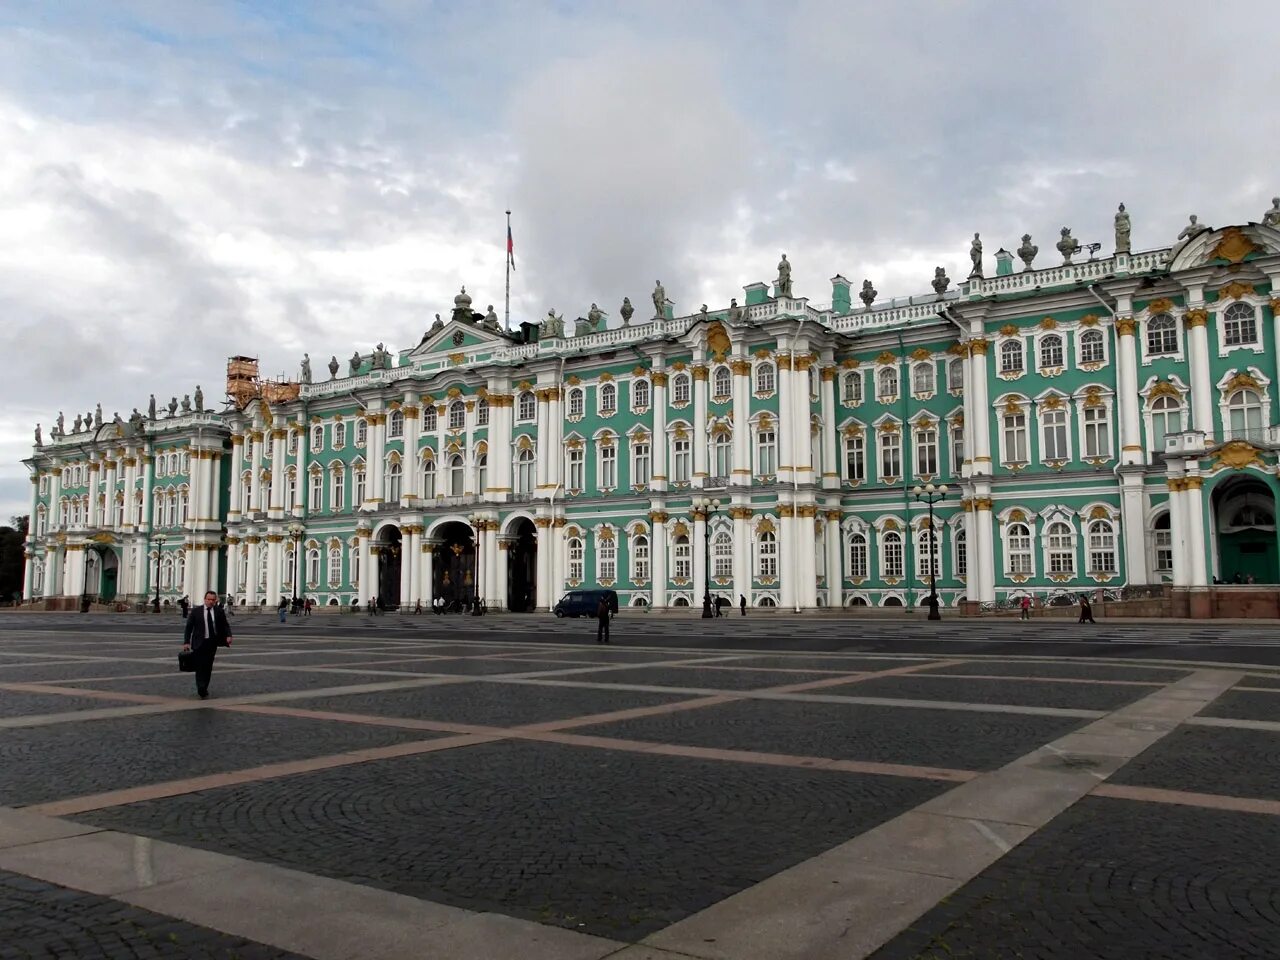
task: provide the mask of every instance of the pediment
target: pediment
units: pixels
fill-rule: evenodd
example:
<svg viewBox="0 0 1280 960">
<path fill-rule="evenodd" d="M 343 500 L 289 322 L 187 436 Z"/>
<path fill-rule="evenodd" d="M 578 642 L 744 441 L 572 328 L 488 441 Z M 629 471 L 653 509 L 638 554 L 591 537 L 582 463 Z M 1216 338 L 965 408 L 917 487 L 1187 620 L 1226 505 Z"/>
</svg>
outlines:
<svg viewBox="0 0 1280 960">
<path fill-rule="evenodd" d="M 509 345 L 511 341 L 500 331 L 487 329 L 480 324 L 458 320 L 451 320 L 435 331 L 428 329 L 419 344 L 408 353 L 407 357 L 410 362 L 442 354 L 466 353 L 484 347 L 496 348 Z"/>
<path fill-rule="evenodd" d="M 1263 224 L 1251 223 L 1244 225 L 1234 225 L 1204 232 L 1185 241 L 1171 252 L 1169 268 L 1171 272 L 1201 267 L 1239 264 L 1263 256 L 1280 254 L 1280 230 Z"/>
</svg>

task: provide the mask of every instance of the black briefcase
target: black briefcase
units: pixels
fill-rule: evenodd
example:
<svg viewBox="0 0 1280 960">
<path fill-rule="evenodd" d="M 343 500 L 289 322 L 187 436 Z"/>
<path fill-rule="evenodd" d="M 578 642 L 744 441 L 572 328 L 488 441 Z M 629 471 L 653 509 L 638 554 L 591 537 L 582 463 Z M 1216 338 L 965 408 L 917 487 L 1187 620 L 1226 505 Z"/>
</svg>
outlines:
<svg viewBox="0 0 1280 960">
<path fill-rule="evenodd" d="M 194 652 L 189 650 L 179 652 L 178 657 L 178 667 L 181 672 L 195 672 L 196 668 L 196 656 Z"/>
</svg>

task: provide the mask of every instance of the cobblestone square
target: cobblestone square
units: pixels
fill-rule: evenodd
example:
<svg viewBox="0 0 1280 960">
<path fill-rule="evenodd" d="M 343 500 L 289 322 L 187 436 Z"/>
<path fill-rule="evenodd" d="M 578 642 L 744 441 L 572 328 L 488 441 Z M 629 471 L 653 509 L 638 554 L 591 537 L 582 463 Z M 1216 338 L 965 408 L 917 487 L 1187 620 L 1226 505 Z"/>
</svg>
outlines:
<svg viewBox="0 0 1280 960">
<path fill-rule="evenodd" d="M 548 633 L 538 619 L 496 616 L 486 631 L 468 620 L 315 618 L 305 624 L 241 617 L 235 646 L 217 661 L 209 701 L 195 699 L 192 678 L 176 672 L 174 626 L 144 619 L 105 620 L 98 645 L 85 644 L 80 619 L 50 617 L 0 639 L 0 957 L 395 958 L 437 954 L 461 960 L 631 960 L 1042 958 L 1267 956 L 1280 937 L 1280 790 L 1279 647 L 1167 636 L 1128 625 L 1101 641 L 1003 639 L 961 623 L 905 638 L 900 625 L 734 624 L 736 631 L 654 618 L 606 648 Z"/>
</svg>

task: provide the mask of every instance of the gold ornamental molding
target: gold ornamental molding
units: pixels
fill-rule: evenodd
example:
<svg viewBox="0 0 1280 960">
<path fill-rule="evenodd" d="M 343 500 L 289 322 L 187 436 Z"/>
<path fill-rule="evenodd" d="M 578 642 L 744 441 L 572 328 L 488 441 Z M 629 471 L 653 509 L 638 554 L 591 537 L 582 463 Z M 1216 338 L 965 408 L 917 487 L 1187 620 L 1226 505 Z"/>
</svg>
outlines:
<svg viewBox="0 0 1280 960">
<path fill-rule="evenodd" d="M 840 365 L 843 369 L 850 370 L 854 370 L 859 368 L 861 364 L 860 361 L 855 358 L 847 358 L 841 361 Z"/>
<path fill-rule="evenodd" d="M 1115 328 L 1119 336 L 1133 336 L 1136 330 L 1137 324 L 1135 319 L 1131 317 L 1118 317 L 1115 322 Z"/>
<path fill-rule="evenodd" d="M 850 424 L 844 428 L 842 432 L 845 437 L 858 437 L 863 435 L 863 429 L 860 425 L 854 424 Z"/>
<path fill-rule="evenodd" d="M 989 341 L 984 338 L 978 338 L 968 341 L 970 355 L 987 355 L 989 348 Z"/>
<path fill-rule="evenodd" d="M 1259 455 L 1260 451 L 1247 441 L 1239 440 L 1232 440 L 1223 445 L 1216 451 L 1213 469 L 1243 469 L 1251 466 L 1266 467 Z M 1203 478 L 1187 478 L 1200 480 Z"/>
<path fill-rule="evenodd" d="M 1087 389 L 1083 405 L 1087 408 L 1094 408 L 1104 406 L 1100 388 L 1095 386 Z"/>
<path fill-rule="evenodd" d="M 927 348 L 921 347 L 910 353 L 911 359 L 915 361 L 924 361 L 932 358 L 932 353 Z"/>
<path fill-rule="evenodd" d="M 703 382 L 707 381 L 709 373 L 709 369 L 706 365 L 698 364 L 692 368 L 693 381 L 698 382 Z"/>
<path fill-rule="evenodd" d="M 1064 401 L 1062 397 L 1057 395 L 1050 395 L 1040 402 L 1040 406 L 1048 410 L 1061 409 L 1064 405 Z"/>
<path fill-rule="evenodd" d="M 1196 308 L 1186 312 L 1184 316 L 1184 323 L 1187 328 L 1203 327 L 1207 324 L 1208 314 L 1206 310 L 1202 308 Z"/>
<path fill-rule="evenodd" d="M 898 360 L 898 357 L 890 351 L 885 351 L 876 357 L 875 362 L 878 364 L 896 364 Z"/>
<path fill-rule="evenodd" d="M 989 497 L 980 497 L 973 500 L 974 509 L 977 511 L 991 511 L 993 507 L 993 500 Z"/>
<path fill-rule="evenodd" d="M 1053 316 L 1046 316 L 1039 323 L 1040 328 L 1044 330 L 1051 330 L 1056 329 L 1059 325 L 1058 321 Z"/>
<path fill-rule="evenodd" d="M 1018 414 L 1023 412 L 1023 408 L 1016 398 L 1010 397 L 1003 406 L 1003 412 L 1007 414 Z"/>
<path fill-rule="evenodd" d="M 842 511 L 838 509 L 829 509 L 825 511 L 825 519 L 832 522 L 839 522 L 843 516 Z"/>
<path fill-rule="evenodd" d="M 652 383 L 656 387 L 666 387 L 668 383 L 668 374 L 660 371 L 656 371 L 651 374 Z"/>
<path fill-rule="evenodd" d="M 1274 297 L 1270 299 L 1269 304 L 1274 316 L 1280 317 L 1280 297 Z"/>
<path fill-rule="evenodd" d="M 795 515 L 795 511 L 794 507 L 788 504 L 783 504 L 778 507 L 778 513 L 781 518 L 791 518 Z"/>
<path fill-rule="evenodd" d="M 1087 314 L 1081 318 L 1079 322 L 1082 326 L 1089 327 L 1097 326 L 1100 322 L 1100 320 L 1098 316 L 1094 314 Z"/>
<path fill-rule="evenodd" d="M 1149 314 L 1153 315 L 1168 312 L 1174 307 L 1173 301 L 1168 298 L 1158 298 L 1149 302 L 1146 308 Z"/>
<path fill-rule="evenodd" d="M 752 366 L 751 362 L 747 360 L 735 360 L 730 363 L 731 370 L 734 375 L 741 376 L 748 376 L 751 374 Z"/>
<path fill-rule="evenodd" d="M 960 342 L 956 342 L 948 345 L 946 352 L 953 356 L 963 357 L 967 355 L 967 348 L 965 343 Z"/>
<path fill-rule="evenodd" d="M 1013 324 L 1007 324 L 999 328 L 998 332 L 1001 336 L 1010 337 L 1016 337 L 1019 333 L 1019 328 Z"/>
<path fill-rule="evenodd" d="M 1204 484 L 1204 478 L 1200 476 L 1191 476 L 1184 479 L 1184 489 L 1191 490 L 1200 490 Z"/>
<path fill-rule="evenodd" d="M 1261 393 L 1262 389 L 1257 380 L 1249 374 L 1244 372 L 1239 372 L 1229 380 L 1222 390 L 1223 395 L 1228 395 L 1239 389 L 1249 389 Z"/>
<path fill-rule="evenodd" d="M 1148 394 L 1148 403 L 1153 403 L 1156 399 L 1166 396 L 1172 397 L 1180 401 L 1181 399 L 1181 393 L 1171 382 L 1161 381 L 1153 385 Z"/>
<path fill-rule="evenodd" d="M 1209 254 L 1209 259 L 1222 259 L 1234 264 L 1242 262 L 1250 253 L 1259 252 L 1263 249 L 1242 233 L 1239 228 L 1234 226 L 1226 229 L 1222 238 Z"/>
</svg>

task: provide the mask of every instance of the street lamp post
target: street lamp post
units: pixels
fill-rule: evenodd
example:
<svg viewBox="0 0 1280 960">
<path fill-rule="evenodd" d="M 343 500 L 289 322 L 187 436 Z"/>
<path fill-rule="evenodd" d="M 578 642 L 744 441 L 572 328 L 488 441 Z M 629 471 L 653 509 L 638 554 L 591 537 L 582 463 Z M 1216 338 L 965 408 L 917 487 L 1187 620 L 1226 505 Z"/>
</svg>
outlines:
<svg viewBox="0 0 1280 960">
<path fill-rule="evenodd" d="M 936 536 L 934 528 L 934 504 L 944 499 L 949 491 L 946 483 L 937 487 L 931 482 L 922 487 L 917 484 L 912 491 L 917 501 L 927 502 L 929 513 L 929 539 L 930 559 L 929 563 L 930 579 L 930 594 L 928 600 L 929 611 L 927 620 L 941 620 L 936 584 L 938 559 L 936 547 Z"/>
<path fill-rule="evenodd" d="M 475 564 L 475 595 L 472 607 L 472 615 L 477 617 L 485 614 L 482 589 L 482 570 L 483 566 L 480 536 L 486 521 L 482 514 L 472 514 L 468 519 L 475 533 L 475 548 L 474 552 Z"/>
<path fill-rule="evenodd" d="M 155 585 L 155 594 L 153 604 L 153 612 L 158 614 L 160 611 L 160 565 L 162 548 L 166 538 L 162 535 L 157 535 L 152 539 L 156 546 L 155 575 L 154 574 Z"/>
<path fill-rule="evenodd" d="M 290 525 L 288 529 L 294 544 L 294 562 L 295 566 L 292 601 L 290 605 L 295 611 L 301 596 L 302 564 L 301 543 L 305 530 L 303 524 L 295 523 Z"/>
<path fill-rule="evenodd" d="M 692 506 L 695 511 L 701 511 L 704 515 L 704 593 L 702 618 L 710 618 L 715 615 L 712 608 L 712 598 L 710 592 L 710 576 L 711 568 L 709 542 L 710 520 L 721 504 L 721 500 L 702 497 L 692 499 Z"/>
</svg>

